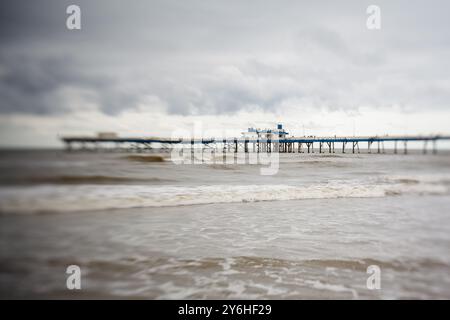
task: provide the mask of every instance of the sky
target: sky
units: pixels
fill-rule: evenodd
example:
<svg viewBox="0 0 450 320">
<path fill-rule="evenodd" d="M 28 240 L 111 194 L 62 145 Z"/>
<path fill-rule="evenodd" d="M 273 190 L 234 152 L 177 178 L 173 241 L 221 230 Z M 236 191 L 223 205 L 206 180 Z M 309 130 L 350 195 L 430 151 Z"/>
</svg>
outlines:
<svg viewBox="0 0 450 320">
<path fill-rule="evenodd" d="M 281 122 L 292 135 L 361 135 L 450 133 L 450 5 L 450 1 L 350 0 L 335 1 L 241 0 L 148 0 L 117 1 L 41 0 L 1 0 L 0 5 L 0 147 L 62 147 L 59 137 L 67 135 L 92 135 L 105 131 L 117 132 L 121 136 L 171 136 L 194 134 L 208 137 L 237 136 L 248 127 L 270 128 Z M 66 7 L 73 3 L 81 8 L 81 30 L 69 30 L 66 26 Z M 378 5 L 381 11 L 381 29 L 369 30 L 366 26 L 368 5 Z"/>
</svg>

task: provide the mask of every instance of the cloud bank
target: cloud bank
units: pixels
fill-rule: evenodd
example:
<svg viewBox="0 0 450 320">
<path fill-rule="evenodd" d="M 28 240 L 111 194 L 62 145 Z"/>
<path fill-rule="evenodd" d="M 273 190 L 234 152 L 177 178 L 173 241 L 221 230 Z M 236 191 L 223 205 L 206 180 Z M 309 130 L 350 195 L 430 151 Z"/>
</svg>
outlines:
<svg viewBox="0 0 450 320">
<path fill-rule="evenodd" d="M 65 29 L 66 8 L 72 1 L 39 1 L 7 0 L 0 3 L 0 116 L 2 144 L 9 144 L 26 131 L 30 137 L 17 140 L 18 144 L 32 144 L 31 137 L 39 131 L 48 144 L 56 143 L 56 133 L 93 133 L 108 122 L 111 130 L 130 134 L 144 132 L 169 135 L 171 130 L 207 119 L 209 126 L 225 126 L 230 127 L 283 121 L 297 128 L 308 127 L 316 133 L 348 133 L 348 122 L 367 123 L 366 129 L 374 134 L 380 127 L 389 132 L 400 129 L 409 132 L 446 130 L 441 117 L 449 117 L 450 85 L 450 36 L 450 21 L 446 15 L 450 8 L 448 1 L 377 1 L 382 13 L 382 29 L 375 31 L 366 29 L 366 9 L 373 1 L 217 1 L 190 0 L 186 1 L 133 1 L 125 5 L 120 1 L 77 1 L 82 13 L 82 29 L 74 31 Z M 429 120 L 428 125 L 405 125 L 405 119 L 425 116 Z M 135 120 L 145 116 L 146 122 L 139 130 Z M 387 118 L 377 117 L 384 113 Z"/>
</svg>

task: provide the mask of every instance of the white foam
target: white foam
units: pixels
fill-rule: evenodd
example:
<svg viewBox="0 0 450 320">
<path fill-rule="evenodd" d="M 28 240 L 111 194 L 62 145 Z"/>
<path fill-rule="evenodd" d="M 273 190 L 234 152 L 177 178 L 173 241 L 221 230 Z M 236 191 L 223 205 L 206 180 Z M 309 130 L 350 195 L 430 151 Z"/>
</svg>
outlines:
<svg viewBox="0 0 450 320">
<path fill-rule="evenodd" d="M 316 280 L 306 280 L 305 283 L 311 285 L 313 288 L 321 290 L 326 290 L 335 292 L 339 293 L 344 292 L 348 292 L 352 294 L 353 299 L 358 299 L 359 296 L 357 291 L 354 289 L 341 285 L 329 284 Z"/>
<path fill-rule="evenodd" d="M 43 212 L 84 211 L 118 208 L 147 207 L 157 207 L 220 203 L 270 201 L 335 198 L 380 197 L 403 194 L 448 194 L 448 186 L 434 183 L 373 183 L 363 184 L 357 181 L 336 181 L 332 182 L 303 186 L 281 185 L 237 185 L 165 186 L 133 185 L 106 185 L 102 186 L 94 185 L 57 186 L 53 185 L 4 187 L 0 188 L 0 212 L 18 212 L 22 213 Z"/>
</svg>

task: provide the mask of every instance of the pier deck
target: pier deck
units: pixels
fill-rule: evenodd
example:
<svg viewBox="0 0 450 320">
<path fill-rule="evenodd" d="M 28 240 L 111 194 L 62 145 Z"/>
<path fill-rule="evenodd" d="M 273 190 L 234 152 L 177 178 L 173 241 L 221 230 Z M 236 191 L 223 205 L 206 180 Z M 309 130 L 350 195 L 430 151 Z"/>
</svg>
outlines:
<svg viewBox="0 0 450 320">
<path fill-rule="evenodd" d="M 427 145 L 431 142 L 433 154 L 437 152 L 436 142 L 440 140 L 450 140 L 450 135 L 433 135 L 425 136 L 421 135 L 411 136 L 361 136 L 339 137 L 338 136 L 326 137 L 309 136 L 305 137 L 288 137 L 277 139 L 253 138 L 182 138 L 143 137 L 141 138 L 131 137 L 94 137 L 82 136 L 62 137 L 61 140 L 65 143 L 68 150 L 72 150 L 79 149 L 83 150 L 100 149 L 106 144 L 113 144 L 115 149 L 122 149 L 125 144 L 127 151 L 142 151 L 146 149 L 152 149 L 154 144 L 158 144 L 163 148 L 172 148 L 179 144 L 184 148 L 186 144 L 194 148 L 194 145 L 200 145 L 219 149 L 219 147 L 237 152 L 241 146 L 244 152 L 250 152 L 249 145 L 253 145 L 253 152 L 276 152 L 293 153 L 297 151 L 298 153 L 309 152 L 314 152 L 314 144 L 318 145 L 319 153 L 326 152 L 335 153 L 335 144 L 339 143 L 343 154 L 346 152 L 346 145 L 351 144 L 352 153 L 360 152 L 360 143 L 366 143 L 368 152 L 371 152 L 372 143 L 377 143 L 377 153 L 384 152 L 384 142 L 394 142 L 394 153 L 397 153 L 399 142 L 403 144 L 403 151 L 407 154 L 407 142 L 423 142 L 423 152 L 427 153 Z M 301 147 L 305 146 L 305 152 Z"/>
</svg>

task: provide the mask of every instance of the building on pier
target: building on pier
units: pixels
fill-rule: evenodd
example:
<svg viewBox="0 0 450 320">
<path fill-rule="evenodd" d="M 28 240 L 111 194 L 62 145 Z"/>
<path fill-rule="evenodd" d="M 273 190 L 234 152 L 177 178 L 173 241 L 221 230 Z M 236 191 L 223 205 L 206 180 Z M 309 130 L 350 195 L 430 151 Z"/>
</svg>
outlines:
<svg viewBox="0 0 450 320">
<path fill-rule="evenodd" d="M 245 132 L 241 132 L 244 138 L 253 139 L 264 139 L 271 140 L 280 139 L 284 139 L 287 137 L 288 133 L 283 129 L 283 125 L 278 123 L 277 128 L 271 129 L 266 129 L 252 128 L 254 127 L 248 128 L 249 129 Z"/>
</svg>

